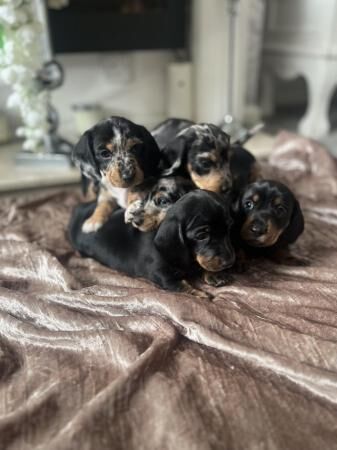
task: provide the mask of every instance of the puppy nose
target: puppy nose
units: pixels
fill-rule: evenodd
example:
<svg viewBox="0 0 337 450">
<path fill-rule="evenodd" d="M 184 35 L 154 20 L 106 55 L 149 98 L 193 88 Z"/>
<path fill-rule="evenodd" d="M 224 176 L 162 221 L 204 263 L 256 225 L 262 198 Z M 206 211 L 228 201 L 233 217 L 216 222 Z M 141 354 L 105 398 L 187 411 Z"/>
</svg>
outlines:
<svg viewBox="0 0 337 450">
<path fill-rule="evenodd" d="M 259 236 L 265 234 L 267 230 L 267 224 L 261 221 L 255 221 L 251 223 L 250 229 L 254 235 Z"/>
<path fill-rule="evenodd" d="M 123 170 L 121 174 L 121 176 L 124 182 L 131 182 L 134 177 L 134 171 L 133 169 L 129 169 L 127 170 Z"/>
</svg>

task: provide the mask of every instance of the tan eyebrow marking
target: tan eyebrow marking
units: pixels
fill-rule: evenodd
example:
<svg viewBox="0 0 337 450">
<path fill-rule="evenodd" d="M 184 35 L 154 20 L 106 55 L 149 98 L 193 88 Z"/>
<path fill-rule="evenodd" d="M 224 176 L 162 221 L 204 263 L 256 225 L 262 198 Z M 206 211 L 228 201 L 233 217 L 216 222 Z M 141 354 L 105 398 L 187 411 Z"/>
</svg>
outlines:
<svg viewBox="0 0 337 450">
<path fill-rule="evenodd" d="M 133 146 L 137 144 L 141 144 L 143 143 L 140 139 L 136 138 L 130 138 L 126 140 L 125 145 L 125 150 L 130 150 Z"/>
<path fill-rule="evenodd" d="M 273 204 L 276 206 L 282 204 L 282 199 L 281 197 L 277 197 L 273 199 Z"/>
</svg>

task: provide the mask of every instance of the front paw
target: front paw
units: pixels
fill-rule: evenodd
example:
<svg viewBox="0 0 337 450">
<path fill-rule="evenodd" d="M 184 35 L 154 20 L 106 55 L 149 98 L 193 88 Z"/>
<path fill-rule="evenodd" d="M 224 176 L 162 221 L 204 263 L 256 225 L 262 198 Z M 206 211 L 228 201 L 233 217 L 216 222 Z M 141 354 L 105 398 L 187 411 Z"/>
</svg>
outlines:
<svg viewBox="0 0 337 450">
<path fill-rule="evenodd" d="M 188 281 L 183 280 L 181 283 L 181 289 L 180 287 L 181 292 L 198 297 L 199 298 L 206 299 L 210 299 L 211 297 L 211 295 L 206 292 L 205 292 L 194 287 L 187 282 Z"/>
<path fill-rule="evenodd" d="M 204 272 L 203 277 L 203 281 L 207 284 L 214 287 L 221 287 L 229 284 L 233 281 L 233 277 L 229 274 L 226 272 Z"/>
<path fill-rule="evenodd" d="M 130 204 L 125 211 L 124 217 L 125 223 L 132 223 L 134 219 L 136 214 L 138 213 L 142 206 L 142 204 L 141 200 L 137 200 Z"/>
<path fill-rule="evenodd" d="M 207 293 L 201 290 L 194 288 L 189 292 L 188 292 L 189 294 L 202 299 L 207 299 L 207 300 L 211 298 L 210 294 Z"/>
<path fill-rule="evenodd" d="M 83 223 L 82 228 L 82 232 L 87 234 L 90 233 L 98 231 L 103 225 L 103 222 L 98 220 L 94 217 L 90 217 Z"/>
<path fill-rule="evenodd" d="M 287 255 L 282 261 L 281 259 L 281 264 L 283 263 L 284 265 L 293 266 L 303 267 L 307 267 L 311 265 L 311 261 L 307 258 L 303 257 L 299 257 L 291 255 Z"/>
</svg>

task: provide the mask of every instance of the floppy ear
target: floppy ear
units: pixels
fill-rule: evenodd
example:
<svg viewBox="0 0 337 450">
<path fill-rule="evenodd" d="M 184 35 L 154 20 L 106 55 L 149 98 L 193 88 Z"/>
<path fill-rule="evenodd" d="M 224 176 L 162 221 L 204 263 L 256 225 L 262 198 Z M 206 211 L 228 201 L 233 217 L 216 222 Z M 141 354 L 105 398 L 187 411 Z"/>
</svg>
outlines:
<svg viewBox="0 0 337 450">
<path fill-rule="evenodd" d="M 300 206 L 299 202 L 295 199 L 294 207 L 290 221 L 288 226 L 284 232 L 281 240 L 285 239 L 288 244 L 294 243 L 304 230 L 304 218 Z"/>
<path fill-rule="evenodd" d="M 154 244 L 156 248 L 168 262 L 175 265 L 179 268 L 183 268 L 185 269 L 189 268 L 191 264 L 191 260 L 188 249 L 186 245 L 182 230 L 182 225 L 175 217 L 165 218 L 159 228 L 154 239 Z"/>
<path fill-rule="evenodd" d="M 178 137 L 172 141 L 168 147 L 163 148 L 162 153 L 163 154 L 164 166 L 162 176 L 168 176 L 173 174 L 182 166 L 185 159 L 186 153 L 186 139 L 183 137 Z"/>
<path fill-rule="evenodd" d="M 149 131 L 144 127 L 140 125 L 141 132 L 144 145 L 145 149 L 145 163 L 142 168 L 144 172 L 145 178 L 151 176 L 155 176 L 158 174 L 159 168 L 158 170 L 161 154 L 159 148 L 155 140 Z"/>
<path fill-rule="evenodd" d="M 87 177 L 93 179 L 100 179 L 101 177 L 96 159 L 94 153 L 91 131 L 89 130 L 83 134 L 78 142 L 73 149 L 72 154 L 72 159 L 75 165 L 79 166 L 83 174 Z"/>
</svg>

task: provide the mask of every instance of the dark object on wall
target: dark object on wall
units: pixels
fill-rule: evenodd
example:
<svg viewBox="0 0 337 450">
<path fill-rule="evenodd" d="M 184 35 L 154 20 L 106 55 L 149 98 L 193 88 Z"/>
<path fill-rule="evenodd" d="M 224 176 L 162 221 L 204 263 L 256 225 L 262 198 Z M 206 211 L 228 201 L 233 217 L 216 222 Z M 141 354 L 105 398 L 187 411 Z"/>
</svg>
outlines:
<svg viewBox="0 0 337 450">
<path fill-rule="evenodd" d="M 176 49 L 185 47 L 185 37 L 187 0 L 134 0 L 122 1 L 100 0 L 71 0 L 68 7 L 60 10 L 49 10 L 49 16 L 51 37 L 54 51 L 56 53 L 135 50 L 148 49 Z"/>
</svg>

